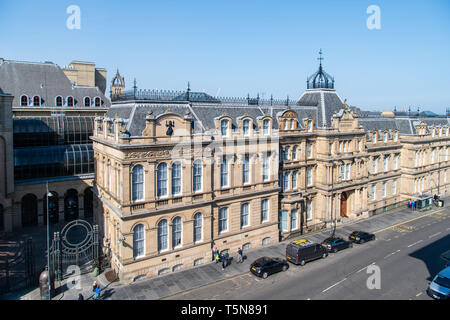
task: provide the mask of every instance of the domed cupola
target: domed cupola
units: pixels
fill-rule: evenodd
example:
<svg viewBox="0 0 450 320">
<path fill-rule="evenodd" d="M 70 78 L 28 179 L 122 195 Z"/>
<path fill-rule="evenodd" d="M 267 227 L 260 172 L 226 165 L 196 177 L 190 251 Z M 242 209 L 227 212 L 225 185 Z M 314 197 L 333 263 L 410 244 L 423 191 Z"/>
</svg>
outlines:
<svg viewBox="0 0 450 320">
<path fill-rule="evenodd" d="M 322 56 L 322 51 L 320 48 L 319 56 L 318 60 L 320 61 L 319 69 L 315 73 L 308 77 L 307 82 L 307 89 L 325 88 L 326 89 L 334 89 L 334 78 L 324 71 L 321 63 L 323 59 Z"/>
</svg>

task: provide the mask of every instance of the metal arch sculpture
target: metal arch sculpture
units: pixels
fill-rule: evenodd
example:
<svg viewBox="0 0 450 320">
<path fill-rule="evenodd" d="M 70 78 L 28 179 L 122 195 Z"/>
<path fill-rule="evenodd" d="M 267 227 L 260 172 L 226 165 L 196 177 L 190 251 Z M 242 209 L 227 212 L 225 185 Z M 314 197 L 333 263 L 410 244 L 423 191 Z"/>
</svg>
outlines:
<svg viewBox="0 0 450 320">
<path fill-rule="evenodd" d="M 98 226 L 96 225 L 92 226 L 88 221 L 78 219 L 67 223 L 60 232 L 55 232 L 53 241 L 50 250 L 52 259 L 52 268 L 55 272 L 56 280 L 61 281 L 64 276 L 64 273 L 68 266 L 75 265 L 80 267 L 81 271 L 90 272 L 99 262 L 99 249 Z M 75 236 L 72 240 L 70 236 L 76 228 L 80 228 L 85 231 L 82 233 L 78 233 L 78 238 Z"/>
</svg>

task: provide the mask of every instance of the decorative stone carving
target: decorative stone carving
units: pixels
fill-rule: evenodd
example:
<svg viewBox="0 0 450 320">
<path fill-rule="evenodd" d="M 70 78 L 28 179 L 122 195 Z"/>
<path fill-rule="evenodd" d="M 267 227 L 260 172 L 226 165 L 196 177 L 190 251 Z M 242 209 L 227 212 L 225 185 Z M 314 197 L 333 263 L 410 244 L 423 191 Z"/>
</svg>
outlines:
<svg viewBox="0 0 450 320">
<path fill-rule="evenodd" d="M 161 151 L 157 151 L 137 152 L 130 152 L 125 155 L 125 159 L 136 159 L 155 158 L 166 158 L 171 155 L 171 151 L 169 150 L 159 150 Z"/>
</svg>

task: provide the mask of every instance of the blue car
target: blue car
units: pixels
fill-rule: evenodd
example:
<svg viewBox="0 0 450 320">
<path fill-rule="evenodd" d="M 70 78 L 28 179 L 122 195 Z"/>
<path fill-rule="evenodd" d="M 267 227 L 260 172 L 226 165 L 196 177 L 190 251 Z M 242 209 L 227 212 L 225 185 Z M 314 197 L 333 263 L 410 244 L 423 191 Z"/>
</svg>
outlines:
<svg viewBox="0 0 450 320">
<path fill-rule="evenodd" d="M 330 237 L 326 239 L 320 244 L 326 248 L 328 252 L 331 252 L 336 253 L 336 252 L 347 248 L 351 248 L 353 245 L 352 241 L 347 241 L 341 238 L 337 237 Z"/>
<path fill-rule="evenodd" d="M 431 297 L 435 299 L 442 300 L 448 300 L 450 296 L 450 267 L 447 267 L 438 273 L 430 284 L 427 290 L 427 294 Z"/>
</svg>

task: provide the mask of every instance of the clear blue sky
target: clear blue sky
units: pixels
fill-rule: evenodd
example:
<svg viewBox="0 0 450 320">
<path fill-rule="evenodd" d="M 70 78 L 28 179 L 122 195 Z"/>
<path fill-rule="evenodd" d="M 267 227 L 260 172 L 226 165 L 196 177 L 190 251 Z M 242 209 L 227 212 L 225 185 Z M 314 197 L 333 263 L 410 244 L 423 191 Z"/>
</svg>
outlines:
<svg viewBox="0 0 450 320">
<path fill-rule="evenodd" d="M 306 77 L 316 71 L 319 48 L 323 49 L 325 70 L 335 77 L 338 94 L 352 105 L 371 110 L 400 109 L 411 106 L 443 113 L 450 103 L 450 1 L 446 0 L 395 0 L 352 0 L 294 1 L 236 0 L 218 1 L 212 0 L 110 1 L 96 0 L 12 1 L 0 0 L 0 58 L 31 61 L 52 61 L 63 67 L 73 60 L 91 61 L 108 70 L 108 83 L 118 67 L 130 89 L 135 77 L 139 88 L 185 89 L 189 80 L 193 90 L 206 92 L 213 95 L 230 96 L 256 96 L 257 91 L 269 98 L 271 93 L 277 98 L 298 98 L 306 87 Z M 381 8 L 381 30 L 370 30 L 366 27 L 367 7 L 374 4 Z M 74 4 L 81 8 L 81 30 L 66 29 L 67 7 Z"/>
</svg>

